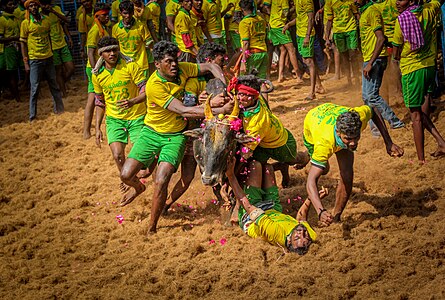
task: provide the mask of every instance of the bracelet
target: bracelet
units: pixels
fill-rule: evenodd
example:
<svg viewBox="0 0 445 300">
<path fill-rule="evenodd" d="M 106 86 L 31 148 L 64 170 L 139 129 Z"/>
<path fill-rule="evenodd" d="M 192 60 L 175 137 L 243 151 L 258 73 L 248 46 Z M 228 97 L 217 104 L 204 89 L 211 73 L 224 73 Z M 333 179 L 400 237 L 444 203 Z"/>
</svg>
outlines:
<svg viewBox="0 0 445 300">
<path fill-rule="evenodd" d="M 322 209 L 321 209 L 318 215 L 318 219 L 320 220 L 322 213 L 328 211 L 324 208 Z"/>
<path fill-rule="evenodd" d="M 243 59 L 242 58 L 241 63 L 246 63 L 246 61 L 247 60 Z"/>
</svg>

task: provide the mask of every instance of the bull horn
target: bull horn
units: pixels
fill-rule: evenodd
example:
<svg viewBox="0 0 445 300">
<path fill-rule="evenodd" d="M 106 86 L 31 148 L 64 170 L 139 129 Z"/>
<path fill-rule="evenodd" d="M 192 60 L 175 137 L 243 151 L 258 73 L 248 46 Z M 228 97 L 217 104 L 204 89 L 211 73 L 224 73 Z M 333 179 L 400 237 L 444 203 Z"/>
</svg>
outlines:
<svg viewBox="0 0 445 300">
<path fill-rule="evenodd" d="M 236 95 L 234 95 L 234 107 L 230 115 L 230 119 L 232 120 L 238 118 L 238 117 L 240 110 L 238 100 Z"/>
<path fill-rule="evenodd" d="M 210 119 L 214 118 L 214 116 L 211 109 L 210 102 L 211 97 L 212 99 L 213 94 L 209 94 L 211 95 L 208 95 L 207 99 L 206 99 L 204 112 L 206 120 L 210 120 Z"/>
</svg>

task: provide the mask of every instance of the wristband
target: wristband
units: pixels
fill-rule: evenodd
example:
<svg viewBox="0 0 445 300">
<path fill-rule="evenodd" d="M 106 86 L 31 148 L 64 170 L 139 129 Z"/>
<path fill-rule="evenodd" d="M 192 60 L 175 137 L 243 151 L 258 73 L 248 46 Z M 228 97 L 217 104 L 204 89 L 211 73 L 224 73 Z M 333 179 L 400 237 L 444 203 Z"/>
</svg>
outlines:
<svg viewBox="0 0 445 300">
<path fill-rule="evenodd" d="M 324 208 L 322 209 L 321 209 L 318 215 L 318 219 L 320 220 L 322 213 L 328 211 Z"/>
<path fill-rule="evenodd" d="M 264 211 L 262 209 L 258 208 L 256 208 L 256 209 L 251 212 L 250 212 L 249 216 L 251 221 L 254 222 L 255 222 L 257 218 L 263 214 L 264 214 Z"/>
</svg>

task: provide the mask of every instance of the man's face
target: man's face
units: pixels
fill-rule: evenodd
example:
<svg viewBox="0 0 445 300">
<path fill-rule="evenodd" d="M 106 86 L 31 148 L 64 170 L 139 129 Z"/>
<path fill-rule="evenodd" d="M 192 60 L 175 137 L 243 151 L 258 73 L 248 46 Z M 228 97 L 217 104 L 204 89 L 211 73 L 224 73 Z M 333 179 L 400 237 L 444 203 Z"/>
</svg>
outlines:
<svg viewBox="0 0 445 300">
<path fill-rule="evenodd" d="M 401 13 L 406 10 L 409 6 L 413 5 L 414 3 L 413 1 L 405 0 L 397 0 L 396 2 L 396 6 L 399 13 Z"/>
<path fill-rule="evenodd" d="M 121 10 L 121 15 L 124 23 L 127 24 L 129 24 L 132 18 L 134 13 L 126 10 L 122 11 Z"/>
<path fill-rule="evenodd" d="M 111 50 L 107 50 L 101 53 L 101 57 L 104 59 L 107 64 L 112 65 L 114 66 L 117 62 L 119 54 L 119 50 L 118 49 L 115 49 Z"/>
<path fill-rule="evenodd" d="M 31 2 L 29 5 L 28 9 L 31 14 L 34 15 L 38 14 L 39 10 L 39 5 L 34 2 Z"/>
<path fill-rule="evenodd" d="M 92 8 L 92 1 L 90 0 L 83 0 L 81 3 L 84 8 L 88 10 Z"/>
<path fill-rule="evenodd" d="M 109 13 L 107 12 L 108 13 L 104 13 L 97 16 L 99 17 L 97 17 L 99 21 L 102 25 L 104 25 L 108 24 L 109 20 Z"/>
<path fill-rule="evenodd" d="M 345 145 L 347 146 L 348 150 L 353 151 L 354 151 L 357 149 L 359 140 L 360 140 L 361 135 L 359 134 L 355 136 L 349 136 L 343 133 L 337 131 L 338 136 L 339 136 Z"/>
<path fill-rule="evenodd" d="M 291 238 L 291 242 L 294 249 L 303 247 L 307 247 L 312 243 L 308 232 L 304 225 L 299 224 L 295 230 L 293 232 Z"/>
<path fill-rule="evenodd" d="M 203 3 L 203 1 L 201 0 L 192 0 L 192 4 L 193 8 L 194 8 L 199 11 L 201 10 Z"/>
<path fill-rule="evenodd" d="M 182 5 L 182 6 L 185 10 L 190 11 L 192 7 L 192 0 L 183 0 Z"/>
<path fill-rule="evenodd" d="M 13 1 L 8 1 L 6 5 L 3 8 L 6 13 L 11 13 L 9 14 L 13 13 L 16 6 L 15 7 L 15 2 Z"/>
<path fill-rule="evenodd" d="M 255 96 L 246 94 L 241 92 L 238 92 L 237 95 L 238 100 L 240 105 L 240 107 L 247 108 L 251 107 L 255 104 L 257 99 Z"/>
<path fill-rule="evenodd" d="M 162 76 L 170 80 L 172 80 L 177 77 L 177 76 L 179 72 L 178 60 L 177 58 L 167 54 L 164 57 L 161 61 L 157 61 L 156 60 L 155 65 L 157 69 L 161 75 Z"/>
</svg>

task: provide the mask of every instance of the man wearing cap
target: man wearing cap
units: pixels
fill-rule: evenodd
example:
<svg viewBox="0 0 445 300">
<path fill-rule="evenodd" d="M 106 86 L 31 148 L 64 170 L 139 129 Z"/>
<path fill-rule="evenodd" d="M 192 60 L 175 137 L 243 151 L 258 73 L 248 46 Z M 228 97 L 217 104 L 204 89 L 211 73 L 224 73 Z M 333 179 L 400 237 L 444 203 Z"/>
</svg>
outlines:
<svg viewBox="0 0 445 300">
<path fill-rule="evenodd" d="M 64 112 L 64 107 L 61 92 L 57 84 L 56 75 L 53 59 L 53 53 L 51 49 L 51 42 L 49 37 L 50 33 L 50 24 L 46 18 L 40 14 L 39 10 L 41 6 L 39 0 L 29 0 L 25 2 L 26 11 L 25 20 L 21 23 L 20 34 L 20 38 L 23 61 L 25 66 L 25 70 L 30 70 L 30 100 L 29 119 L 31 123 L 36 118 L 37 112 L 37 101 L 40 83 L 45 75 L 53 98 L 54 108 L 54 113 L 59 114 Z"/>
</svg>

